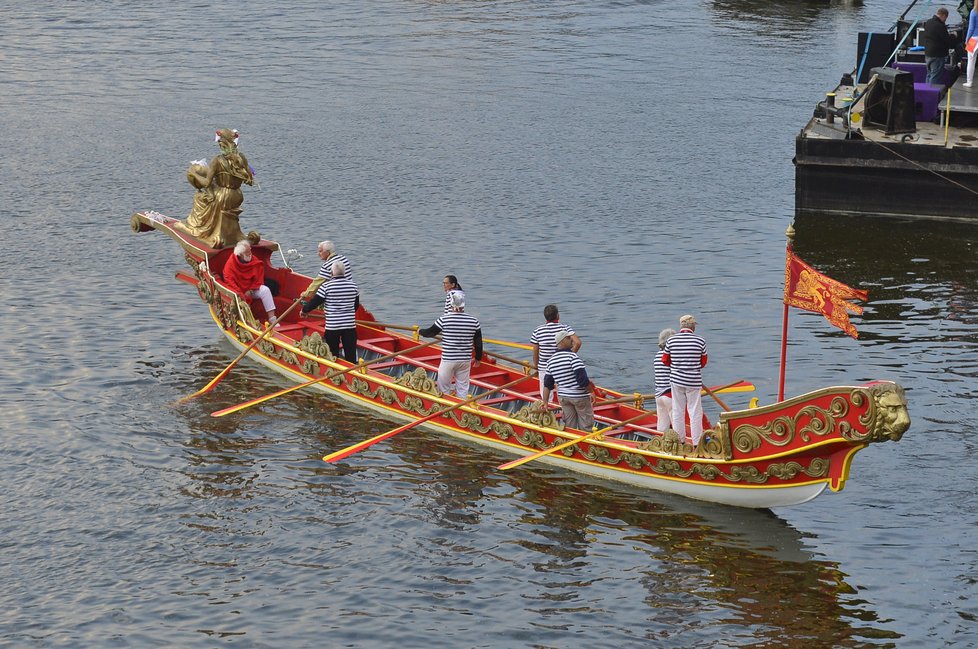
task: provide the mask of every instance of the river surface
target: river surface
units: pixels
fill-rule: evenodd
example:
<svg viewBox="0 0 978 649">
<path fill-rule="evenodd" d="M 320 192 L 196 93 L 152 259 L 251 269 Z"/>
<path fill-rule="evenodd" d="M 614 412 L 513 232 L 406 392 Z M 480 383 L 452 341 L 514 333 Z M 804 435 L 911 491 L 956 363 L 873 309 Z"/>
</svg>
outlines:
<svg viewBox="0 0 978 649">
<path fill-rule="evenodd" d="M 728 395 L 730 405 L 773 401 L 777 388 L 785 229 L 793 221 L 793 139 L 822 95 L 854 64 L 856 31 L 888 28 L 903 6 L 889 1 L 361 1 L 261 3 L 36 2 L 0 6 L 0 234 L 7 253 L 0 258 L 0 404 L 4 469 L 0 474 L 0 647 L 970 647 L 978 644 L 978 441 L 975 436 L 978 376 L 978 227 L 798 216 L 796 250 L 809 264 L 870 294 L 855 341 L 813 313 L 791 312 L 787 393 L 881 378 L 906 386 L 913 426 L 901 442 L 872 445 L 856 456 L 847 488 L 791 509 L 750 511 L 631 490 L 535 464 L 505 474 L 495 469 L 507 456 L 422 432 L 405 433 L 333 467 L 319 457 L 397 424 L 315 395 L 297 393 L 232 417 L 213 419 L 208 413 L 283 386 L 277 376 L 244 362 L 210 394 L 182 406 L 173 403 L 206 383 L 234 357 L 192 288 L 173 279 L 185 263 L 174 242 L 157 233 L 132 234 L 128 216 L 141 208 L 186 217 L 193 193 L 184 176 L 188 161 L 215 155 L 214 129 L 235 127 L 262 187 L 246 189 L 242 224 L 303 253 L 297 271 L 316 271 L 315 243 L 329 237 L 352 259 L 365 303 L 382 321 L 429 324 L 442 308 L 441 276 L 457 274 L 488 338 L 525 341 L 551 301 L 585 341 L 582 355 L 596 381 L 617 389 L 648 391 L 655 336 L 685 313 L 695 313 L 710 347 L 709 383 L 753 380 L 756 394 Z"/>
</svg>

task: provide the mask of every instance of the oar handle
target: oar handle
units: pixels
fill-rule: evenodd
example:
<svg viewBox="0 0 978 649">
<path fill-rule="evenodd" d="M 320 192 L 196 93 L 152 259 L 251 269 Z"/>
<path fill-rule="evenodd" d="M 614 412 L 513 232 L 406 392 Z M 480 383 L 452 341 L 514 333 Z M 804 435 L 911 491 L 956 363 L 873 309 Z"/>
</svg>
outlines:
<svg viewBox="0 0 978 649">
<path fill-rule="evenodd" d="M 387 323 L 357 319 L 355 322 L 357 324 L 374 327 L 378 327 L 401 330 L 413 331 L 419 328 L 417 325 L 406 325 Z"/>
<path fill-rule="evenodd" d="M 731 410 L 715 393 L 711 388 L 704 384 L 703 388 L 723 409 L 723 410 L 728 412 Z"/>
<path fill-rule="evenodd" d="M 502 354 L 497 353 L 484 350 L 484 354 L 512 363 L 525 367 L 529 369 L 533 369 L 531 364 L 527 361 L 510 357 Z"/>
<path fill-rule="evenodd" d="M 483 342 L 487 343 L 510 347 L 528 350 L 532 350 L 533 346 L 528 344 L 515 342 L 491 339 L 487 338 L 483 338 Z"/>
</svg>

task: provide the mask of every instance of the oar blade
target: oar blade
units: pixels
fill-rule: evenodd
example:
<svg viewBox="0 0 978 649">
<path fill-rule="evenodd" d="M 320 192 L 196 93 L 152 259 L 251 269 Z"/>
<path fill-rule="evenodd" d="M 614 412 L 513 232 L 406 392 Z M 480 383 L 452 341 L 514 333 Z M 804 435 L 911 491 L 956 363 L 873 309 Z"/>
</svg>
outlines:
<svg viewBox="0 0 978 649">
<path fill-rule="evenodd" d="M 238 356 L 205 386 L 196 392 L 180 399 L 176 403 L 181 404 L 193 399 L 212 390 L 231 370 L 241 360 L 262 340 L 264 340 L 270 333 L 274 331 L 274 323 L 269 323 L 259 336 L 246 346 Z M 297 297 L 290 306 L 278 317 L 278 321 L 282 320 L 301 302 Z"/>
<path fill-rule="evenodd" d="M 294 386 L 260 397 L 229 407 L 211 413 L 211 417 L 220 417 L 240 411 L 280 396 L 307 386 L 318 380 L 307 382 Z"/>
<path fill-rule="evenodd" d="M 427 416 L 425 419 L 410 423 L 369 439 L 362 441 L 330 454 L 324 456 L 323 461 L 329 463 L 334 463 L 369 447 L 384 440 L 394 436 L 403 431 L 415 426 L 416 424 L 431 418 Z"/>
</svg>

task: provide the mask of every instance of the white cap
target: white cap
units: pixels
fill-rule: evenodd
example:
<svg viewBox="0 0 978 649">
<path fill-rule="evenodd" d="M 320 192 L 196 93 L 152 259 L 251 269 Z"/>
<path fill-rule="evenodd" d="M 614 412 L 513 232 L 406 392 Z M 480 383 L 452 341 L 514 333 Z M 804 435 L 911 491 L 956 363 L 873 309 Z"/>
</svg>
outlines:
<svg viewBox="0 0 978 649">
<path fill-rule="evenodd" d="M 572 335 L 569 331 L 565 330 L 560 330 L 555 333 L 554 338 L 555 345 L 559 345 L 562 341 Z"/>
<path fill-rule="evenodd" d="M 451 293 L 451 303 L 454 308 L 461 309 L 465 307 L 464 293 L 456 292 Z"/>
</svg>

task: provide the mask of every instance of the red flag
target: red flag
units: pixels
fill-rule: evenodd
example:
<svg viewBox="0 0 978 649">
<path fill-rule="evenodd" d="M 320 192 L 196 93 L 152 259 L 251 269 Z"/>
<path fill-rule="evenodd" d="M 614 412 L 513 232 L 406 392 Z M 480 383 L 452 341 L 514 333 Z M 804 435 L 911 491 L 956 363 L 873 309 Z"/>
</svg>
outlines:
<svg viewBox="0 0 978 649">
<path fill-rule="evenodd" d="M 786 255 L 784 304 L 805 310 L 823 314 L 830 323 L 838 327 L 854 338 L 858 338 L 858 332 L 849 320 L 848 313 L 863 314 L 863 308 L 849 301 L 856 299 L 864 301 L 868 299 L 868 292 L 855 289 L 828 277 L 814 269 L 795 255 L 789 245 Z"/>
</svg>

